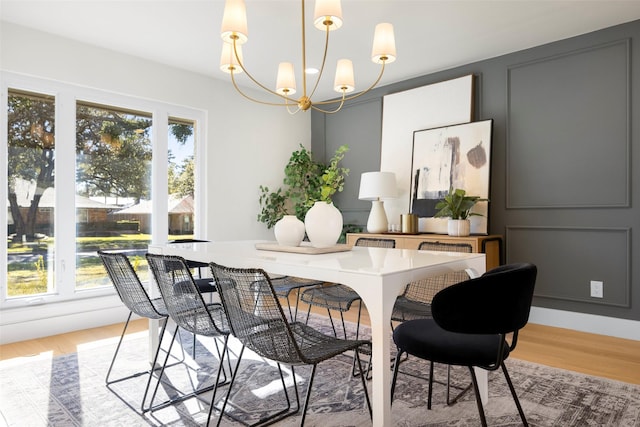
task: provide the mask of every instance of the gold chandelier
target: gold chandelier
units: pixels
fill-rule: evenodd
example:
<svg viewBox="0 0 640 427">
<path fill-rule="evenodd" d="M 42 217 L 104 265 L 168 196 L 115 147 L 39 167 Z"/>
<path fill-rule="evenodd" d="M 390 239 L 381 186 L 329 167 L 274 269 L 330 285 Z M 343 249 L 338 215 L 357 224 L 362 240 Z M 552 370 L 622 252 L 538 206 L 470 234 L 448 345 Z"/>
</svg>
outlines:
<svg viewBox="0 0 640 427">
<path fill-rule="evenodd" d="M 340 110 L 345 102 L 356 98 L 368 92 L 378 84 L 384 72 L 385 65 L 396 60 L 395 40 L 392 23 L 381 23 L 376 26 L 371 59 L 375 63 L 381 65 L 379 75 L 373 84 L 365 90 L 355 95 L 348 96 L 355 88 L 352 62 L 348 59 L 340 59 L 337 64 L 334 82 L 334 90 L 342 95 L 340 99 L 312 102 L 312 98 L 322 77 L 327 56 L 330 31 L 340 28 L 342 24 L 342 12 L 340 0 L 315 0 L 314 27 L 325 32 L 325 44 L 321 67 L 312 90 L 307 90 L 305 23 L 305 1 L 301 0 L 302 32 L 302 97 L 295 99 L 290 97 L 296 93 L 296 87 L 293 63 L 285 62 L 279 64 L 275 90 L 270 89 L 255 79 L 244 66 L 241 47 L 248 39 L 245 0 L 226 0 L 222 24 L 221 34 L 223 45 L 220 68 L 231 76 L 231 80 L 236 90 L 244 97 L 252 101 L 263 104 L 286 107 L 291 114 L 312 109 L 325 113 L 334 113 Z M 237 84 L 235 75 L 243 72 L 259 87 L 278 98 L 280 102 L 270 102 L 256 99 L 243 92 Z M 320 107 L 330 104 L 339 104 L 331 110 Z"/>
</svg>

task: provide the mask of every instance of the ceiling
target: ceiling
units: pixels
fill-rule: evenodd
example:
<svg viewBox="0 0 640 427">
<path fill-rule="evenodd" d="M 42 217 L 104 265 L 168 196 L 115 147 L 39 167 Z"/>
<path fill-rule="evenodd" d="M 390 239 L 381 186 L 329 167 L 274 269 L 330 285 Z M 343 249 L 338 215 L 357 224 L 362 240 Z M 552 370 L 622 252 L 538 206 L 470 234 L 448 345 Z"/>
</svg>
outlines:
<svg viewBox="0 0 640 427">
<path fill-rule="evenodd" d="M 354 64 L 357 91 L 366 88 L 376 79 L 380 67 L 370 61 L 371 46 L 376 22 L 389 22 L 394 25 L 398 59 L 387 66 L 380 84 L 384 85 L 574 36 L 622 23 L 640 19 L 640 0 L 565 1 L 545 0 L 464 0 L 342 0 L 344 26 L 331 34 L 326 73 L 314 99 L 327 99 L 335 96 L 331 89 L 337 58 L 351 58 Z M 219 34 L 224 4 L 224 0 L 177 0 L 169 1 L 135 0 L 81 0 L 71 1 L 49 0 L 0 0 L 0 16 L 2 20 L 220 79 L 229 77 L 218 69 L 222 43 Z M 299 0 L 246 0 L 250 40 L 243 47 L 245 65 L 255 78 L 270 88 L 274 88 L 277 64 L 282 61 L 293 62 L 298 73 L 301 68 L 300 16 L 301 4 Z M 324 34 L 307 23 L 307 66 L 318 66 L 321 58 Z M 312 20 L 313 2 L 307 2 L 308 21 Z M 242 86 L 251 84 L 243 74 L 237 78 Z M 297 74 L 298 94 L 301 94 L 302 77 Z"/>
</svg>

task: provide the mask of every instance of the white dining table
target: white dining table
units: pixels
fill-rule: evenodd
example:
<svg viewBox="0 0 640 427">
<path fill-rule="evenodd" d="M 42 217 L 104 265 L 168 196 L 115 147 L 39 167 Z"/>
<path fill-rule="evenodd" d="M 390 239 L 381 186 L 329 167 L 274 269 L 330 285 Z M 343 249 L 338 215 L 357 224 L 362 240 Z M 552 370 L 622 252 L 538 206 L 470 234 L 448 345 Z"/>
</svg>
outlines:
<svg viewBox="0 0 640 427">
<path fill-rule="evenodd" d="M 322 254 L 296 253 L 256 249 L 256 243 L 270 243 L 265 241 L 246 240 L 242 241 L 197 242 L 191 243 L 153 244 L 149 246 L 149 253 L 181 256 L 190 260 L 215 263 L 229 267 L 246 268 L 260 268 L 273 275 L 285 275 L 344 284 L 355 290 L 361 297 L 369 314 L 371 324 L 372 356 L 372 376 L 371 399 L 373 415 L 373 427 L 392 426 L 390 387 L 392 373 L 390 369 L 391 331 L 390 320 L 395 299 L 409 282 L 453 271 L 466 270 L 473 277 L 483 274 L 486 268 L 485 255 L 481 253 L 442 252 L 364 247 L 354 247 L 349 250 Z M 478 380 L 483 401 L 487 400 L 487 372 L 480 369 Z M 158 335 L 153 334 L 150 327 L 150 337 Z"/>
</svg>

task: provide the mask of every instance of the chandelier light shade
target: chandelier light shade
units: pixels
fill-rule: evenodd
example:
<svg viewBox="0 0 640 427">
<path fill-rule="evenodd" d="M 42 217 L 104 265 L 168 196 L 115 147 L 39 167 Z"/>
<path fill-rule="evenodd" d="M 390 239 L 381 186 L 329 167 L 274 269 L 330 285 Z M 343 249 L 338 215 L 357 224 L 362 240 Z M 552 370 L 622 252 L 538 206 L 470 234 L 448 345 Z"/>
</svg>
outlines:
<svg viewBox="0 0 640 427">
<path fill-rule="evenodd" d="M 343 91 L 347 93 L 353 92 L 355 90 L 355 86 L 353 69 L 353 65 L 351 60 L 347 59 L 340 59 L 337 64 L 335 77 L 334 84 L 334 90 L 339 92 Z"/>
<path fill-rule="evenodd" d="M 221 31 L 221 36 L 224 42 L 242 44 L 246 43 L 248 39 L 248 34 L 246 14 L 246 8 L 244 0 L 226 0 Z"/>
<path fill-rule="evenodd" d="M 287 62 L 280 63 L 278 68 L 276 88 L 276 92 L 282 95 L 292 95 L 296 93 L 296 87 L 294 69 L 293 63 Z"/>
<path fill-rule="evenodd" d="M 378 64 L 391 63 L 395 61 L 396 57 L 395 38 L 392 25 L 388 23 L 381 23 L 376 26 L 374 36 L 374 42 L 372 52 L 372 61 Z"/>
<path fill-rule="evenodd" d="M 242 68 L 240 67 L 236 58 L 236 55 L 233 50 L 233 45 L 224 42 L 222 51 L 220 65 L 220 69 L 224 72 L 229 73 L 233 72 L 238 73 L 242 73 Z M 237 50 L 240 61 L 242 61 L 242 54 L 241 45 L 237 45 Z"/>
<path fill-rule="evenodd" d="M 366 172 L 361 175 L 359 194 L 359 200 L 367 200 L 372 202 L 372 206 L 367 223 L 367 231 L 371 233 L 379 233 L 386 232 L 388 228 L 388 223 L 382 199 L 387 198 L 393 198 L 397 196 L 396 178 L 394 173 L 390 172 Z"/>
<path fill-rule="evenodd" d="M 343 24 L 341 0 L 316 0 L 314 12 L 314 27 L 326 33 L 322 65 L 317 74 L 316 80 L 311 87 L 311 91 L 308 90 L 306 70 L 305 9 L 305 0 L 301 0 L 302 32 L 302 62 L 300 70 L 302 74 L 302 94 L 299 99 L 289 98 L 296 93 L 294 64 L 287 62 L 281 63 L 278 68 L 275 91 L 255 79 L 245 67 L 240 46 L 248 41 L 248 33 L 245 0 L 226 0 L 221 29 L 223 45 L 220 69 L 230 75 L 235 89 L 245 98 L 262 104 L 286 107 L 291 114 L 312 109 L 326 113 L 334 113 L 340 110 L 345 102 L 356 98 L 368 92 L 378 84 L 384 72 L 385 65 L 396 60 L 395 38 L 392 24 L 386 23 L 378 24 L 375 29 L 371 60 L 380 66 L 380 72 L 376 80 L 368 88 L 348 97 L 346 95 L 356 90 L 352 61 L 345 59 L 338 60 L 334 82 L 334 90 L 342 95 L 339 99 L 322 101 L 311 101 L 323 74 L 329 45 L 329 33 L 340 28 Z M 267 101 L 254 98 L 244 93 L 237 84 L 234 76 L 243 71 L 251 81 L 273 97 L 276 101 Z M 333 107 L 324 107 L 333 104 Z"/>
</svg>

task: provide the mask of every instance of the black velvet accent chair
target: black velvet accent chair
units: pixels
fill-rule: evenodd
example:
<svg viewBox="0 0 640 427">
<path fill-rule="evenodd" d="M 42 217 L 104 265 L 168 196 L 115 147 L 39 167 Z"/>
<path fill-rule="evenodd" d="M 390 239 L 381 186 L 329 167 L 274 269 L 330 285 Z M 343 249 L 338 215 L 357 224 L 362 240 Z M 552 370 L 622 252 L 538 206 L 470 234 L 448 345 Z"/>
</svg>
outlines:
<svg viewBox="0 0 640 427">
<path fill-rule="evenodd" d="M 276 408 L 256 424 L 265 425 L 273 423 L 299 411 L 299 396 L 296 379 L 293 380 L 296 397 L 296 404 L 294 409 L 288 394 L 285 380 L 280 364 L 290 365 L 295 379 L 294 366 L 308 365 L 312 367 L 307 389 L 300 425 L 303 426 L 311 394 L 313 382 L 318 364 L 348 351 L 354 351 L 367 405 L 371 416 L 371 408 L 365 378 L 358 354 L 358 349 L 363 346 L 370 346 L 370 341 L 341 339 L 323 333 L 301 322 L 288 320 L 280 303 L 270 278 L 267 273 L 260 269 L 249 269 L 231 268 L 211 263 L 211 270 L 217 284 L 220 296 L 232 335 L 243 344 L 221 412 L 224 414 L 245 347 L 264 358 L 277 362 L 283 391 L 287 402 L 285 408 Z"/>
<path fill-rule="evenodd" d="M 502 369 L 523 424 L 528 425 L 523 411 L 504 362 L 515 348 L 519 331 L 528 321 L 538 269 L 533 264 L 523 263 L 497 267 L 476 278 L 447 287 L 436 294 L 432 302 L 432 319 L 422 319 L 406 321 L 394 329 L 393 339 L 398 349 L 391 391 L 393 399 L 397 377 L 400 356 L 404 353 L 433 362 L 468 367 L 470 372 L 482 425 L 487 424 L 473 367 L 489 370 Z M 428 398 L 430 408 L 433 383 L 430 375 Z"/>
</svg>

